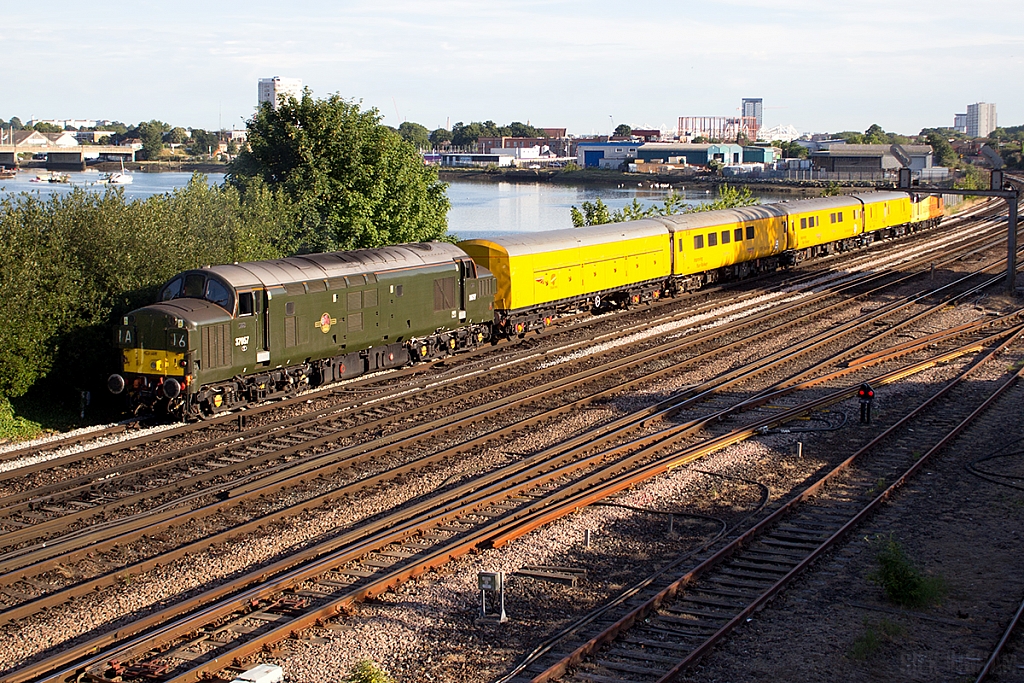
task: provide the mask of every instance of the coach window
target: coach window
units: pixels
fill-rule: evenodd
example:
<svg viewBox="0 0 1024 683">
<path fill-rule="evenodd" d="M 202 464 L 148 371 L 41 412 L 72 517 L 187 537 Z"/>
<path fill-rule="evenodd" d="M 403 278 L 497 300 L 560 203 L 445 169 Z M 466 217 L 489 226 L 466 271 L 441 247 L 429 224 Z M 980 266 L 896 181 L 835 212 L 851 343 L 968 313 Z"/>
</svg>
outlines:
<svg viewBox="0 0 1024 683">
<path fill-rule="evenodd" d="M 807 228 L 807 219 L 805 218 L 801 218 L 801 229 L 803 229 Z"/>
<path fill-rule="evenodd" d="M 836 215 L 834 212 L 830 214 L 830 222 L 833 224 L 837 222 Z"/>
<path fill-rule="evenodd" d="M 843 222 L 843 211 L 842 213 L 841 211 L 837 213 L 837 222 Z"/>
<path fill-rule="evenodd" d="M 741 242 L 743 239 L 743 228 L 735 228 L 733 237 L 735 242 Z"/>
<path fill-rule="evenodd" d="M 755 230 L 754 226 L 746 226 L 746 240 L 753 240 L 755 237 Z"/>
<path fill-rule="evenodd" d="M 238 316 L 249 316 L 253 314 L 254 306 L 254 298 L 252 292 L 243 292 L 238 295 Z"/>
<path fill-rule="evenodd" d="M 730 239 L 731 235 L 729 230 L 723 230 L 721 233 L 721 243 L 726 244 L 730 243 Z"/>
<path fill-rule="evenodd" d="M 699 249 L 703 248 L 704 244 L 703 235 L 694 235 L 694 249 Z"/>
<path fill-rule="evenodd" d="M 708 234 L 707 239 L 708 247 L 712 247 L 717 245 L 717 233 L 712 232 Z"/>
</svg>

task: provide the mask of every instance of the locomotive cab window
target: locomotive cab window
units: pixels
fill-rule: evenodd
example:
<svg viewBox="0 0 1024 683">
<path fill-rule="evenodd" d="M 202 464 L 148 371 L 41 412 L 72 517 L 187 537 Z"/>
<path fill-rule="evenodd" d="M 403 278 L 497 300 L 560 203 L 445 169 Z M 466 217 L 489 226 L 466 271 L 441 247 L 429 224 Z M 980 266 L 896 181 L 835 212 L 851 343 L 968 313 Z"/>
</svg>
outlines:
<svg viewBox="0 0 1024 683">
<path fill-rule="evenodd" d="M 177 277 L 165 286 L 161 293 L 160 301 L 167 301 L 179 297 L 181 292 L 183 281 L 182 277 Z"/>
<path fill-rule="evenodd" d="M 217 280 L 210 278 L 207 282 L 205 297 L 206 300 L 219 306 L 230 312 L 233 311 L 234 296 L 232 291 L 227 288 L 224 284 Z"/>
<path fill-rule="evenodd" d="M 185 276 L 183 288 L 179 296 L 187 298 L 204 298 L 204 287 L 205 277 L 201 274 L 192 273 Z"/>
<path fill-rule="evenodd" d="M 249 316 L 253 314 L 254 310 L 254 297 L 252 292 L 243 292 L 238 295 L 238 316 Z"/>
</svg>

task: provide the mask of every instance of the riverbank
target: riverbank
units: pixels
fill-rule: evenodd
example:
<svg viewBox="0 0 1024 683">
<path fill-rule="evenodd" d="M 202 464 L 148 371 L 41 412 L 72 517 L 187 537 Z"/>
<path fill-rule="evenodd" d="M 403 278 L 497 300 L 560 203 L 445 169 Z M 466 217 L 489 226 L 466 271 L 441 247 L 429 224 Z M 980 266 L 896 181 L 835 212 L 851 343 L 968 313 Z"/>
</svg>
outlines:
<svg viewBox="0 0 1024 683">
<path fill-rule="evenodd" d="M 135 173 L 180 172 L 190 173 L 197 172 L 208 174 L 213 173 L 227 173 L 227 164 L 223 162 L 206 161 L 202 162 L 184 161 L 137 161 L 124 163 L 125 170 Z M 121 163 L 116 161 L 106 161 L 87 165 L 89 169 L 104 172 L 121 171 Z M 47 163 L 41 160 L 23 161 L 19 162 L 19 169 L 23 171 L 47 169 Z"/>
<path fill-rule="evenodd" d="M 710 174 L 664 175 L 642 174 L 603 169 L 588 168 L 573 170 L 533 169 L 439 169 L 439 178 L 446 182 L 458 181 L 486 183 L 508 182 L 513 183 L 542 183 L 556 185 L 603 188 L 635 187 L 649 189 L 702 189 L 715 190 L 719 185 L 726 184 L 735 187 L 748 187 L 752 192 L 791 195 L 795 198 L 819 196 L 828 183 L 820 181 L 785 181 L 752 179 L 736 177 L 727 178 Z M 870 183 L 842 185 L 839 190 L 844 193 L 860 192 L 877 185 Z"/>
</svg>

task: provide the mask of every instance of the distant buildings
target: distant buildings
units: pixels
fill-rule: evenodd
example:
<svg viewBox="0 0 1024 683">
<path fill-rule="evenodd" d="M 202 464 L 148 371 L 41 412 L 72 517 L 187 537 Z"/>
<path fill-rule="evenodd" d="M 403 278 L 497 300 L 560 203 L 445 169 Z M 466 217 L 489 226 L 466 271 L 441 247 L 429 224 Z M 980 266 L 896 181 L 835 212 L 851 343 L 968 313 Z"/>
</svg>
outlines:
<svg viewBox="0 0 1024 683">
<path fill-rule="evenodd" d="M 987 137 L 997 126 L 996 104 L 980 102 L 979 103 L 968 105 L 966 117 L 966 134 L 970 137 Z"/>
<path fill-rule="evenodd" d="M 297 78 L 276 77 L 260 79 L 258 85 L 258 104 L 269 103 L 273 109 L 277 109 L 282 96 L 301 99 L 302 93 L 302 80 Z"/>
<path fill-rule="evenodd" d="M 743 98 L 741 105 L 741 115 L 744 117 L 750 117 L 755 118 L 758 130 L 762 125 L 762 98 Z"/>
<path fill-rule="evenodd" d="M 953 128 L 958 132 L 963 134 L 967 134 L 967 113 L 961 114 L 954 114 L 954 123 Z"/>
</svg>

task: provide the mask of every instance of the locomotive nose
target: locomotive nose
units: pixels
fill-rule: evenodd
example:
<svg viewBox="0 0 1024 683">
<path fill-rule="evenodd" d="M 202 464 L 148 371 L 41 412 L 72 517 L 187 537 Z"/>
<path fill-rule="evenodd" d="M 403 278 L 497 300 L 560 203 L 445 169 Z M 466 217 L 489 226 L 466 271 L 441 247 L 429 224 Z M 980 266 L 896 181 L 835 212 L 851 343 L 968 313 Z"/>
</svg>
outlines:
<svg viewBox="0 0 1024 683">
<path fill-rule="evenodd" d="M 108 389 L 111 393 L 116 395 L 121 393 L 125 389 L 126 385 L 125 379 L 120 375 L 115 373 L 110 376 L 107 381 L 107 385 Z"/>
</svg>

